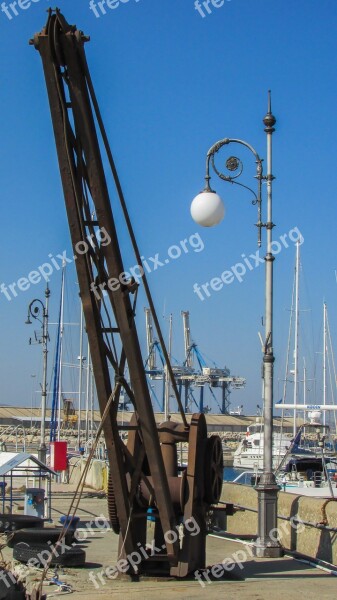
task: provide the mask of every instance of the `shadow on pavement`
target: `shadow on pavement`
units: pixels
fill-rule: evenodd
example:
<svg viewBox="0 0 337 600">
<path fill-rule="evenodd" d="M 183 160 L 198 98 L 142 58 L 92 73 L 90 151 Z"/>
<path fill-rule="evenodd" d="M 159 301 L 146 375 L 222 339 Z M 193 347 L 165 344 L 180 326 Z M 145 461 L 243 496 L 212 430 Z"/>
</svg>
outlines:
<svg viewBox="0 0 337 600">
<path fill-rule="evenodd" d="M 323 573 L 319 571 L 313 572 L 313 567 L 304 564 L 291 558 L 283 558 L 281 559 L 269 559 L 265 561 L 261 560 L 256 561 L 254 560 L 243 563 L 242 573 L 245 578 L 272 579 L 270 578 L 280 579 L 309 578 L 315 579 L 321 577 Z"/>
</svg>

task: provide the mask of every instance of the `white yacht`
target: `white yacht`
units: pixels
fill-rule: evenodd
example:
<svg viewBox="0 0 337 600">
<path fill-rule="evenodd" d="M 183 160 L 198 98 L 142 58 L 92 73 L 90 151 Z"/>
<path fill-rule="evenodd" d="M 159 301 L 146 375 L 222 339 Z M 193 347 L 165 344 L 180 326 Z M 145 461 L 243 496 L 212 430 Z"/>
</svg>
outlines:
<svg viewBox="0 0 337 600">
<path fill-rule="evenodd" d="M 257 422 L 251 425 L 247 429 L 246 435 L 234 453 L 234 460 L 233 464 L 234 468 L 254 470 L 258 470 L 262 468 L 263 464 L 264 432 L 264 426 L 262 422 Z M 273 426 L 273 445 L 272 449 L 273 455 L 273 469 L 276 469 L 286 454 L 291 445 L 292 440 L 290 435 L 281 433 L 281 427 Z"/>
</svg>

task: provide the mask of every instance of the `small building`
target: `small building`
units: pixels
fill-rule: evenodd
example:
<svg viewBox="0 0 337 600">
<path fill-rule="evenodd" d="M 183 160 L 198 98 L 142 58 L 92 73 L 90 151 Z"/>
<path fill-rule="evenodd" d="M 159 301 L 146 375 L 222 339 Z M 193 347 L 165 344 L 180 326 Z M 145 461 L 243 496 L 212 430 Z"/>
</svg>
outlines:
<svg viewBox="0 0 337 600">
<path fill-rule="evenodd" d="M 0 452 L 0 483 L 2 507 L 2 513 L 5 513 L 5 505 L 9 506 L 10 513 L 13 513 L 13 504 L 15 500 L 22 499 L 22 496 L 18 497 L 15 493 L 15 486 L 21 481 L 25 482 L 25 514 L 30 514 L 51 520 L 51 479 L 58 474 L 39 460 L 35 455 L 24 452 L 18 453 L 4 452 Z M 27 507 L 32 499 L 31 505 L 34 505 L 34 497 L 37 505 L 43 502 L 43 506 L 36 507 L 35 514 L 33 510 L 27 511 Z M 9 496 L 6 495 L 6 487 L 9 486 Z M 30 481 L 34 482 L 30 486 Z"/>
</svg>

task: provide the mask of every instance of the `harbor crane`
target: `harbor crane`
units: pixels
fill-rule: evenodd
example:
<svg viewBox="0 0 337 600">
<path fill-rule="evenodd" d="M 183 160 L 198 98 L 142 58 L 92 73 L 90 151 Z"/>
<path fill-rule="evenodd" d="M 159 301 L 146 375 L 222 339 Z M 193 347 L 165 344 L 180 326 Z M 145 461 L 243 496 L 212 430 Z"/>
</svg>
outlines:
<svg viewBox="0 0 337 600">
<path fill-rule="evenodd" d="M 165 410 L 165 400 L 167 404 L 167 394 L 169 393 L 167 389 L 167 370 L 164 356 L 158 339 L 154 337 L 151 311 L 149 308 L 145 308 L 146 331 L 147 343 L 147 357 L 145 364 L 146 373 L 152 381 L 155 380 L 163 380 L 163 391 L 162 406 L 159 408 L 164 412 Z M 179 396 L 181 399 L 181 390 L 182 384 L 181 375 L 190 375 L 193 373 L 193 369 L 185 365 L 172 365 L 172 370 L 175 379 L 179 386 Z M 189 405 L 187 393 L 188 389 L 186 385 L 185 406 L 185 411 L 189 411 Z M 158 366 L 158 357 L 161 363 Z M 194 398 L 193 399 L 198 408 L 198 405 Z M 159 405 L 156 395 L 155 397 Z"/>
<path fill-rule="evenodd" d="M 185 364 L 191 369 L 193 369 L 193 377 L 183 377 L 185 386 L 194 385 L 200 388 L 200 396 L 199 411 L 204 412 L 204 391 L 206 384 L 215 398 L 212 388 L 221 388 L 222 392 L 221 414 L 229 414 L 230 403 L 229 398 L 231 385 L 237 389 L 243 388 L 246 380 L 241 377 L 235 377 L 230 375 L 230 370 L 226 367 L 222 369 L 215 367 L 208 367 L 195 342 L 192 342 L 190 327 L 189 311 L 182 311 L 183 324 L 184 330 L 185 354 Z M 194 356 L 196 357 L 199 368 L 199 372 L 195 372 L 194 367 Z"/>
<path fill-rule="evenodd" d="M 149 308 L 145 308 L 146 333 L 147 345 L 147 358 L 144 365 L 146 374 L 147 374 L 151 381 L 156 380 L 164 380 L 165 376 L 165 360 L 159 341 L 154 337 L 151 311 Z M 163 385 L 163 391 L 162 402 L 159 401 L 154 390 L 154 386 L 150 387 L 160 410 L 164 412 L 165 392 L 165 388 Z M 158 357 L 159 357 L 161 365 L 158 365 Z"/>
<path fill-rule="evenodd" d="M 69 24 L 59 10 L 49 9 L 46 25 L 31 41 L 42 60 L 75 263 L 89 344 L 110 469 L 108 499 L 109 512 L 112 528 L 119 536 L 119 564 L 122 571 L 133 578 L 148 573 L 181 577 L 205 567 L 206 525 L 208 512 L 220 499 L 223 477 L 223 459 L 221 439 L 217 436 L 208 437 L 205 414 L 195 412 L 188 421 L 182 406 L 146 277 L 141 277 L 182 420 L 181 425 L 172 419 L 160 424 L 156 423 L 141 352 L 135 318 L 139 284 L 125 273 L 122 252 L 125 246 L 125 235 L 121 248 L 115 222 L 115 212 L 119 203 L 138 265 L 142 265 L 141 258 L 120 182 L 105 130 L 86 59 L 84 45 L 89 39 L 82 31 Z M 128 431 L 127 441 L 122 438 L 117 416 L 120 395 L 123 388 L 131 400 L 134 412 Z M 117 193 L 112 208 L 102 157 L 104 147 Z M 188 443 L 188 462 L 181 469 L 178 465 L 177 446 L 180 442 Z M 154 531 L 148 525 L 149 510 L 155 520 Z M 124 375 L 128 367 L 130 385 Z M 154 544 L 149 551 L 149 535 Z M 108 233 L 111 242 L 106 243 Z"/>
<path fill-rule="evenodd" d="M 246 382 L 245 378 L 230 375 L 230 370 L 226 367 L 222 369 L 214 366 L 209 368 L 196 343 L 192 341 L 190 325 L 190 318 L 189 311 L 181 311 L 181 315 L 183 320 L 184 346 L 185 358 L 183 364 L 172 367 L 175 379 L 179 387 L 179 396 L 182 397 L 182 388 L 184 388 L 184 408 L 186 412 L 190 412 L 191 407 L 194 403 L 198 408 L 200 412 L 207 412 L 207 407 L 204 406 L 204 393 L 205 387 L 209 388 L 211 394 L 218 405 L 221 413 L 226 415 L 230 414 L 229 409 L 230 405 L 229 396 L 231 392 L 231 387 L 235 389 L 242 389 Z M 147 345 L 148 356 L 145 363 L 146 372 L 149 376 L 151 380 L 161 380 L 165 381 L 165 360 L 158 340 L 153 337 L 153 328 L 150 309 L 145 307 L 146 323 Z M 213 388 L 221 388 L 222 393 L 220 406 L 217 398 L 214 393 Z M 194 387 L 200 388 L 199 404 L 194 396 L 193 391 Z M 160 359 L 161 364 L 159 367 L 157 361 L 158 355 Z M 197 367 L 195 367 L 194 362 L 195 357 L 197 360 Z"/>
</svg>

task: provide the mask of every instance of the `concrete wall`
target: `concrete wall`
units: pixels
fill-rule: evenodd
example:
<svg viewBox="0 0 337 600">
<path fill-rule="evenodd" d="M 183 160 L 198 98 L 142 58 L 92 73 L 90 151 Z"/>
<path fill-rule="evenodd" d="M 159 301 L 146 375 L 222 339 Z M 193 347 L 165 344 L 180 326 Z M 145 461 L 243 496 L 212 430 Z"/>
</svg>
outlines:
<svg viewBox="0 0 337 600">
<path fill-rule="evenodd" d="M 321 523 L 326 519 L 328 526 L 337 528 L 337 499 L 327 500 L 294 495 L 280 491 L 278 503 L 278 525 L 280 542 L 285 549 L 297 551 L 310 557 L 317 558 L 328 562 L 337 565 L 337 532 L 332 532 L 324 528 L 317 528 L 304 525 L 294 526 L 280 517 L 297 517 L 301 520 L 315 524 Z M 225 483 L 223 488 L 221 501 L 226 502 L 257 510 L 257 493 L 253 488 L 232 483 Z M 243 534 L 257 535 L 257 513 L 246 510 L 237 512 L 231 517 L 227 517 L 227 531 L 238 535 Z"/>
<path fill-rule="evenodd" d="M 85 486 L 89 487 L 97 491 L 106 490 L 107 486 L 107 479 L 108 475 L 106 463 L 103 461 L 93 459 L 90 464 L 85 480 Z M 71 458 L 69 462 L 69 483 L 77 485 L 84 470 L 87 463 L 87 458 L 83 457 Z"/>
</svg>

